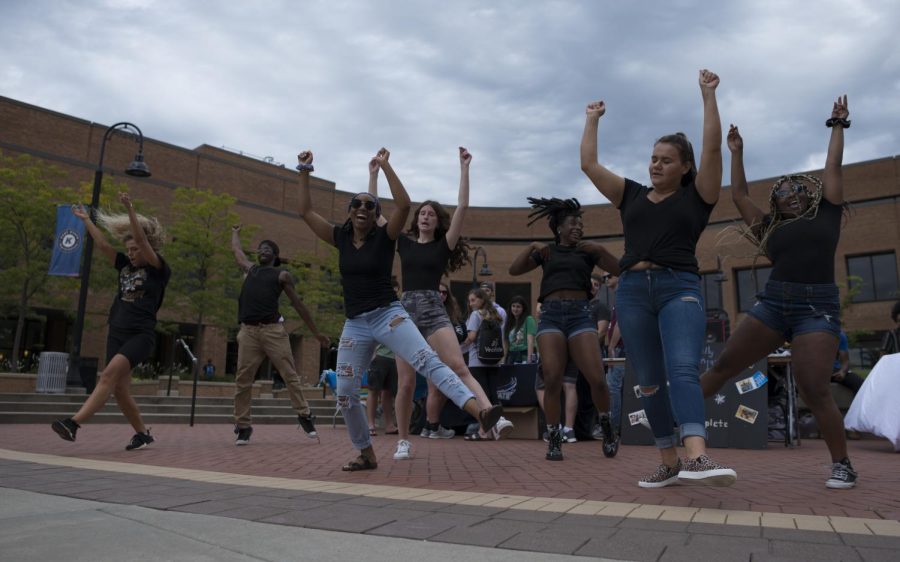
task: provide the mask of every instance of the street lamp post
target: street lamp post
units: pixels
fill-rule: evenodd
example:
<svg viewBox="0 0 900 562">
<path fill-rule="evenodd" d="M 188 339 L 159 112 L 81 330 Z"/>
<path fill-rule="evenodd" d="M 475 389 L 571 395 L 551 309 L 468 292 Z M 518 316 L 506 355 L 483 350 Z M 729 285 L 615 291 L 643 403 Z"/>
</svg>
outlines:
<svg viewBox="0 0 900 562">
<path fill-rule="evenodd" d="M 473 289 L 478 287 L 478 281 L 477 276 L 491 276 L 492 273 L 488 266 L 486 252 L 484 248 L 480 246 L 477 246 L 474 251 L 473 266 L 472 287 Z M 480 254 L 484 258 L 480 272 L 477 268 L 478 257 Z"/>
<path fill-rule="evenodd" d="M 93 246 L 93 238 L 87 234 L 85 242 L 80 274 L 80 288 L 77 313 L 73 333 L 72 353 L 70 353 L 67 377 L 67 385 L 80 385 L 81 348 L 87 297 L 92 262 Z M 134 158 L 125 171 L 125 175 L 144 178 L 151 176 L 149 168 L 144 161 L 143 152 L 143 136 L 141 130 L 134 124 L 127 122 L 120 122 L 109 127 L 105 132 L 101 141 L 99 161 L 95 170 L 91 202 L 89 211 L 91 220 L 94 221 L 100 198 L 103 174 L 103 163 L 106 143 L 117 130 L 133 130 L 137 136 L 138 150 Z"/>
</svg>

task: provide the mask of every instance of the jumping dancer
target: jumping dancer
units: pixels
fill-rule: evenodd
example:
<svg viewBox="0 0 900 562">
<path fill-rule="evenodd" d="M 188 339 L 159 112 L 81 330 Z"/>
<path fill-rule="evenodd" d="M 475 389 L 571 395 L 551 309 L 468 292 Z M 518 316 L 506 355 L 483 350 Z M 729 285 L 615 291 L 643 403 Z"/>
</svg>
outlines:
<svg viewBox="0 0 900 562">
<path fill-rule="evenodd" d="M 842 171 L 844 129 L 850 126 L 847 98 L 845 94 L 838 98 L 826 123 L 831 130 L 822 180 L 808 175 L 792 175 L 780 177 L 770 189 L 768 212 L 764 212 L 750 200 L 743 162 L 743 141 L 737 127 L 731 126 L 727 140 L 731 152 L 732 198 L 748 228 L 744 231 L 762 254 L 771 260 L 773 268 L 765 289 L 731 336 L 716 363 L 701 379 L 704 396 L 711 396 L 747 366 L 768 355 L 787 340 L 791 342 L 792 371 L 802 398 L 815 416 L 829 451 L 832 463 L 831 474 L 826 483 L 827 488 L 844 489 L 855 487 L 858 477 L 849 460 L 842 416 L 830 390 L 830 376 L 841 332 L 839 291 L 834 281 L 834 260 L 839 238 L 844 205 Z"/>
<path fill-rule="evenodd" d="M 603 101 L 589 103 L 581 146 L 581 168 L 602 194 L 619 209 L 624 229 L 625 253 L 620 262 L 621 273 L 616 298 L 620 331 L 629 348 L 628 360 L 634 365 L 640 387 L 643 405 L 663 461 L 656 471 L 639 481 L 641 487 L 656 488 L 682 481 L 724 486 L 735 483 L 736 472 L 711 460 L 706 453 L 705 410 L 699 380 L 699 365 L 706 325 L 698 265 L 695 253 L 697 242 L 718 199 L 722 181 L 721 127 L 715 94 L 720 78 L 706 69 L 699 72 L 699 84 L 703 101 L 703 144 L 699 171 L 696 167 L 692 145 L 682 133 L 662 137 L 655 143 L 649 166 L 652 187 L 646 187 L 616 175 L 599 163 L 597 157 L 598 122 L 607 109 Z M 676 449 L 680 438 L 686 448 L 687 458 L 682 463 Z M 677 418 L 680 431 L 678 438 L 673 430 Z"/>
<path fill-rule="evenodd" d="M 354 447 L 359 450 L 359 456 L 343 466 L 343 470 L 352 471 L 376 469 L 377 463 L 368 429 L 365 411 L 359 400 L 361 379 L 371 360 L 375 346 L 380 342 L 436 384 L 438 388 L 458 406 L 479 420 L 483 427 L 490 429 L 497 423 L 502 412 L 499 406 L 480 408 L 474 395 L 428 345 L 399 301 L 391 285 L 391 274 L 396 244 L 410 210 L 409 196 L 389 162 L 389 152 L 382 147 L 374 159 L 387 178 L 396 209 L 385 225 L 379 227 L 375 222 L 382 212 L 378 198 L 368 193 L 356 194 L 349 203 L 346 222 L 335 226 L 313 210 L 308 179 L 313 168 L 313 154 L 307 150 L 298 155 L 300 177 L 299 214 L 317 236 L 338 248 L 346 317 L 338 349 L 337 368 L 337 399 Z"/>
<path fill-rule="evenodd" d="M 128 214 L 108 214 L 97 211 L 97 222 L 124 244 L 126 253 L 117 252 L 81 205 L 73 206 L 73 214 L 83 221 L 97 248 L 118 271 L 118 290 L 109 313 L 106 352 L 106 364 L 93 391 L 76 414 L 71 417 L 57 420 L 52 423 L 52 428 L 62 439 L 75 442 L 77 430 L 104 406 L 111 394 L 115 397 L 117 405 L 136 432 L 125 448 L 130 451 L 144 448 L 155 441 L 143 422 L 137 405 L 130 393 L 131 373 L 135 366 L 146 361 L 155 347 L 155 335 L 156 315 L 163 301 L 166 287 L 172 272 L 159 252 L 164 239 L 163 229 L 157 219 L 136 214 L 128 193 L 119 193 L 119 199 Z"/>
<path fill-rule="evenodd" d="M 547 422 L 548 438 L 547 460 L 558 461 L 563 459 L 561 446 L 564 439 L 563 428 L 560 424 L 560 395 L 564 375 L 570 357 L 590 384 L 593 403 L 600 413 L 600 422 L 604 435 L 602 450 L 606 457 L 616 456 L 620 439 L 611 427 L 609 416 L 609 395 L 598 344 L 597 323 L 590 318 L 589 301 L 592 292 L 590 276 L 595 266 L 617 273 L 619 268 L 615 258 L 604 248 L 598 244 L 582 240 L 583 228 L 582 214 L 578 199 L 528 198 L 534 210 L 528 217 L 533 217 L 529 225 L 545 216 L 556 243 L 550 245 L 534 242 L 516 257 L 509 269 L 510 275 L 521 275 L 541 266 L 543 272 L 538 301 L 542 307 L 537 332 L 545 389 L 543 405 Z"/>
<path fill-rule="evenodd" d="M 241 246 L 240 235 L 241 225 L 232 226 L 231 248 L 237 263 L 245 275 L 239 299 L 238 318 L 241 326 L 237 336 L 238 350 L 237 372 L 235 379 L 234 412 L 236 440 L 235 444 L 239 446 L 248 444 L 253 430 L 251 423 L 251 394 L 256 372 L 263 361 L 267 356 L 286 384 L 292 405 L 298 416 L 299 425 L 310 438 L 317 438 L 314 420 L 302 391 L 302 384 L 296 371 L 289 336 L 284 327 L 283 318 L 278 309 L 278 302 L 282 292 L 286 294 L 291 304 L 323 347 L 328 347 L 329 339 L 319 332 L 309 312 L 297 294 L 293 277 L 289 271 L 280 268 L 279 246 L 270 240 L 262 240 L 257 247 L 257 264 L 250 263 Z"/>
</svg>

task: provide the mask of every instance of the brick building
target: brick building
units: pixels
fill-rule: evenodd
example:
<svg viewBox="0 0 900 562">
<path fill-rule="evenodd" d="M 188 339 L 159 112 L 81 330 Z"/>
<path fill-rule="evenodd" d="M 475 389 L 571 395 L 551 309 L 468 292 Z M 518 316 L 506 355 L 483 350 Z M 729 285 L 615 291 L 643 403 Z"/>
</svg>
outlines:
<svg viewBox="0 0 900 562">
<path fill-rule="evenodd" d="M 290 169 L 206 145 L 190 150 L 145 137 L 144 153 L 154 176 L 136 181 L 120 171 L 133 158 L 134 144 L 115 140 L 107 143 L 104 173 L 128 184 L 135 199 L 153 201 L 156 208 L 166 209 L 176 187 L 210 188 L 237 197 L 236 209 L 245 224 L 260 225 L 254 244 L 265 237 L 278 241 L 285 258 L 302 251 L 321 252 L 312 233 L 296 215 L 296 173 Z M 862 290 L 844 316 L 845 330 L 859 333 L 859 347 L 875 347 L 882 331 L 890 327 L 889 310 L 898 295 L 898 257 L 900 246 L 900 162 L 895 156 L 844 166 L 845 195 L 853 209 L 844 226 L 835 263 L 837 282 L 845 288 L 850 274 L 863 278 Z M 107 127 L 0 96 L 0 149 L 7 155 L 28 154 L 66 171 L 70 187 L 91 181 L 99 154 L 101 139 Z M 752 246 L 722 232 L 740 218 L 725 189 L 697 248 L 713 330 L 718 319 L 732 329 L 752 302 L 756 286 L 763 286 L 768 273 L 766 260 L 756 262 L 756 276 L 751 275 Z M 501 305 L 516 293 L 533 303 L 538 295 L 539 271 L 513 279 L 505 271 L 526 242 L 551 239 L 547 227 L 540 222 L 526 228 L 528 210 L 521 208 L 470 208 L 464 232 L 473 245 L 483 246 Z M 621 254 L 623 246 L 618 210 L 607 204 L 585 206 L 585 237 L 603 242 L 615 254 Z M 313 205 L 322 215 L 336 223 L 344 220 L 348 198 L 359 188 L 342 185 L 349 191 L 338 191 L 333 182 L 313 176 Z M 62 312 L 42 311 L 44 318 L 30 333 L 38 348 L 66 351 L 70 322 Z M 102 357 L 106 334 L 105 323 L 109 296 L 89 294 L 88 321 L 99 329 L 85 330 L 82 355 Z M 235 345 L 228 340 L 236 325 L 205 330 L 205 353 L 216 365 L 232 365 Z M 319 350 L 313 338 L 294 339 L 298 370 L 307 381 L 314 381 L 319 365 Z M 460 299 L 481 271 L 485 259 L 479 258 L 478 263 L 451 276 L 453 291 Z M 756 203 L 765 208 L 765 198 L 774 177 L 751 182 L 750 190 Z M 190 321 L 164 305 L 160 317 L 184 321 L 185 331 Z M 868 363 L 867 354 L 856 351 L 854 362 Z M 163 338 L 158 345 L 171 349 L 174 337 Z M 0 351 L 7 353 L 11 343 L 0 338 Z M 455 192 L 444 197 L 445 202 L 455 200 Z M 391 203 L 385 202 L 385 213 L 391 213 Z"/>
</svg>

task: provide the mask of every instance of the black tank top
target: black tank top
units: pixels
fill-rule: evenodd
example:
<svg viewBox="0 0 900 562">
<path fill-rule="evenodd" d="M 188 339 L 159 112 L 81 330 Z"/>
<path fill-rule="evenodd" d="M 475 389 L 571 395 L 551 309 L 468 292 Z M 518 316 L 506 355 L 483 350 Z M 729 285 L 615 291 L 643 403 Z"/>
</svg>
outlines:
<svg viewBox="0 0 900 562">
<path fill-rule="evenodd" d="M 543 269 L 543 274 L 540 287 L 540 295 L 537 302 L 542 302 L 547 295 L 559 290 L 566 289 L 583 290 L 585 294 L 585 300 L 589 298 L 591 287 L 590 275 L 595 265 L 593 256 L 575 247 L 563 246 L 551 243 L 548 247 L 549 251 L 548 260 L 539 262 Z"/>
<path fill-rule="evenodd" d="M 238 318 L 240 323 L 276 323 L 280 317 L 278 309 L 278 302 L 282 289 L 279 279 L 282 269 L 268 266 L 253 265 L 245 278 L 239 298 L 239 305 Z"/>
</svg>

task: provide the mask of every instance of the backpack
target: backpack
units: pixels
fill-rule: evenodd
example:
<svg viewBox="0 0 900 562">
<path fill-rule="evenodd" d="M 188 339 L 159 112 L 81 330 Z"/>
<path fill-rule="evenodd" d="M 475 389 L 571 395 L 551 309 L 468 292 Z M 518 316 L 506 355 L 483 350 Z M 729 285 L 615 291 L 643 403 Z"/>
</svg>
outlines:
<svg viewBox="0 0 900 562">
<path fill-rule="evenodd" d="M 494 365 L 499 363 L 503 357 L 504 351 L 502 339 L 502 331 L 499 321 L 484 319 L 479 328 L 476 341 L 477 353 L 478 360 L 485 365 Z"/>
</svg>

